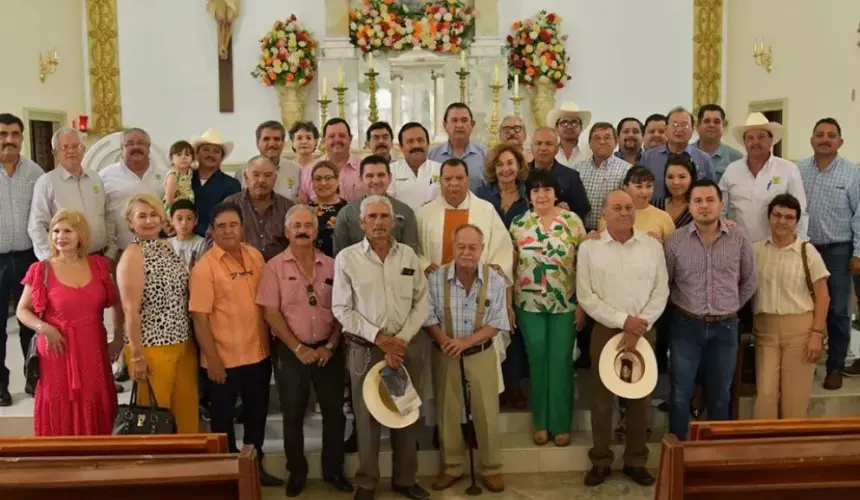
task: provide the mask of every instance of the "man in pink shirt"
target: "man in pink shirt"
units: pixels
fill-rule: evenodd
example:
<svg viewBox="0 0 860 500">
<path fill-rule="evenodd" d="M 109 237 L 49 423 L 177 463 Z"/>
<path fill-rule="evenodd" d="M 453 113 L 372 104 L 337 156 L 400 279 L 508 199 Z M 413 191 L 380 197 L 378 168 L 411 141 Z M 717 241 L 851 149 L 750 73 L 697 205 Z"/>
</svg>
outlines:
<svg viewBox="0 0 860 500">
<path fill-rule="evenodd" d="M 339 197 L 348 202 L 361 198 L 365 192 L 359 171 L 361 156 L 351 155 L 350 150 L 352 139 L 351 130 L 348 123 L 340 118 L 332 118 L 327 121 L 323 128 L 323 139 L 326 155 L 318 159 L 314 164 L 302 169 L 298 197 L 299 202 L 306 202 L 313 201 L 315 196 L 312 185 L 311 173 L 314 165 L 320 161 L 327 160 L 334 163 L 338 170 L 339 188 Z"/>
<path fill-rule="evenodd" d="M 353 488 L 343 473 L 344 456 L 343 439 L 345 426 L 343 385 L 345 360 L 340 344 L 341 326 L 332 316 L 331 303 L 335 261 L 315 249 L 314 243 L 318 230 L 318 221 L 315 210 L 306 205 L 295 205 L 286 214 L 285 233 L 290 243 L 287 249 L 268 262 L 261 278 L 256 299 L 257 304 L 264 308 L 264 317 L 275 337 L 272 348 L 275 355 L 275 368 L 283 417 L 284 443 L 289 479 L 286 486 L 286 497 L 298 497 L 305 485 L 309 468 L 304 453 L 303 424 L 311 383 L 319 402 L 323 420 L 323 440 L 322 461 L 323 479 L 339 491 L 352 492 Z"/>
</svg>

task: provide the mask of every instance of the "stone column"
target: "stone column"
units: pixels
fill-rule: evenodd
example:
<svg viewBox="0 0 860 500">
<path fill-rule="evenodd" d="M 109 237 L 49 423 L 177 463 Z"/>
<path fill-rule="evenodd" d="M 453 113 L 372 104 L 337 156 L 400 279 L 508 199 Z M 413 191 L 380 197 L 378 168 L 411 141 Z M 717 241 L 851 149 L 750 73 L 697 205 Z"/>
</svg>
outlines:
<svg viewBox="0 0 860 500">
<path fill-rule="evenodd" d="M 392 106 L 392 126 L 396 134 L 400 129 L 403 123 L 402 114 L 402 97 L 403 75 L 395 71 L 391 76 L 392 86 L 391 90 Z"/>
<path fill-rule="evenodd" d="M 497 38 L 499 34 L 498 23 L 498 0 L 474 0 L 475 8 L 477 12 L 476 23 L 476 37 L 490 37 Z"/>
<path fill-rule="evenodd" d="M 447 104 L 444 98 L 444 82 L 445 84 L 444 74 L 438 70 L 431 70 L 431 77 L 434 83 L 434 119 L 433 142 L 440 136 L 445 133 L 443 121 L 444 121 L 444 110 Z"/>
<path fill-rule="evenodd" d="M 349 18 L 350 4 L 349 0 L 325 0 L 324 5 L 326 21 L 326 37 L 349 37 Z"/>
</svg>

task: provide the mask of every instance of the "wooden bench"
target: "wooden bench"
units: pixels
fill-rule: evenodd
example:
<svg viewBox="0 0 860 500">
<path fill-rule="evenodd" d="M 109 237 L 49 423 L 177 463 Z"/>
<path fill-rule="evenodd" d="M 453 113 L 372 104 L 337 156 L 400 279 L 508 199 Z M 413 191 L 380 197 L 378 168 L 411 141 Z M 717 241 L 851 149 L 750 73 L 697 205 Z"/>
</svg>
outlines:
<svg viewBox="0 0 860 500">
<path fill-rule="evenodd" d="M 140 500 L 261 500 L 256 452 L 252 446 L 247 446 L 238 454 L 204 454 L 83 456 L 0 458 L 0 497 L 4 500 L 39 500 L 43 499 L 84 500 L 107 499 Z"/>
<path fill-rule="evenodd" d="M 831 500 L 856 499 L 860 493 L 860 436 L 829 436 L 747 439 L 683 442 L 671 434 L 663 438 L 655 495 L 655 500 L 770 500 L 808 500 L 812 498 Z"/>
<path fill-rule="evenodd" d="M 787 419 L 779 420 L 753 420 L 705 422 L 690 422 L 689 441 L 735 439 L 750 439 L 811 436 L 831 436 L 835 435 L 852 436 L 860 436 L 860 418 L 854 417 L 842 418 Z"/>
<path fill-rule="evenodd" d="M 187 455 L 229 453 L 226 435 L 220 434 L 178 434 L 172 435 L 127 436 L 81 436 L 59 437 L 28 437 L 0 438 L 0 457 L 97 456 L 130 455 L 164 455 L 183 454 Z"/>
</svg>

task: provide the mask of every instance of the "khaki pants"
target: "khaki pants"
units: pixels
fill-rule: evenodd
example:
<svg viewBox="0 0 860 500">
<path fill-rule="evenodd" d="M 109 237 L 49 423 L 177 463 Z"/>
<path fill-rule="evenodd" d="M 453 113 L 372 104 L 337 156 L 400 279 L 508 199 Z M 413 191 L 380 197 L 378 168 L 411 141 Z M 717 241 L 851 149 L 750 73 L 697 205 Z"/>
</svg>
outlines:
<svg viewBox="0 0 860 500">
<path fill-rule="evenodd" d="M 469 392 L 471 415 L 474 425 L 478 449 L 478 464 L 484 475 L 498 472 L 502 467 L 498 428 L 499 403 L 498 398 L 498 362 L 495 349 L 491 347 L 486 350 L 463 358 L 466 378 Z M 450 476 L 457 477 L 463 476 L 466 471 L 466 453 L 461 426 L 464 404 L 459 360 L 443 355 L 440 349 L 433 348 L 432 359 L 433 382 L 437 407 L 436 418 L 438 424 L 444 472 Z"/>
<path fill-rule="evenodd" d="M 756 314 L 754 322 L 754 330 L 756 338 L 756 395 L 754 415 L 756 419 L 777 419 L 781 410 L 781 418 L 806 418 L 809 399 L 814 377 L 815 364 L 806 362 L 806 348 L 813 321 L 813 314 L 809 312 L 801 315 L 784 315 Z"/>
</svg>

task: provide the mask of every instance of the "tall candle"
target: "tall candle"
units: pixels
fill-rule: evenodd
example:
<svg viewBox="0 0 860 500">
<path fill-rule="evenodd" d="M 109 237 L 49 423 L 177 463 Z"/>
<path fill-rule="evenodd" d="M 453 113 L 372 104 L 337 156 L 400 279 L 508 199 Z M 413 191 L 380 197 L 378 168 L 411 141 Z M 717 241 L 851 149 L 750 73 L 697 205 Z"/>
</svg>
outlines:
<svg viewBox="0 0 860 500">
<path fill-rule="evenodd" d="M 515 97 L 519 97 L 519 75 L 515 73 L 514 78 L 514 84 L 513 93 Z"/>
<path fill-rule="evenodd" d="M 466 65 L 466 53 L 461 48 L 461 52 L 460 67 L 461 69 L 465 70 L 467 66 Z"/>
<path fill-rule="evenodd" d="M 337 79 L 338 87 L 343 87 L 344 85 L 344 75 L 342 66 L 338 66 L 337 73 Z"/>
<path fill-rule="evenodd" d="M 320 92 L 321 96 L 321 100 L 327 100 L 327 81 L 326 77 L 322 77 L 321 82 L 321 87 Z"/>
<path fill-rule="evenodd" d="M 371 51 L 368 55 L 368 65 L 370 70 L 373 71 L 374 69 L 373 53 Z"/>
<path fill-rule="evenodd" d="M 495 85 L 499 85 L 500 81 L 500 73 L 499 66 L 497 63 L 494 67 L 494 83 Z"/>
</svg>

